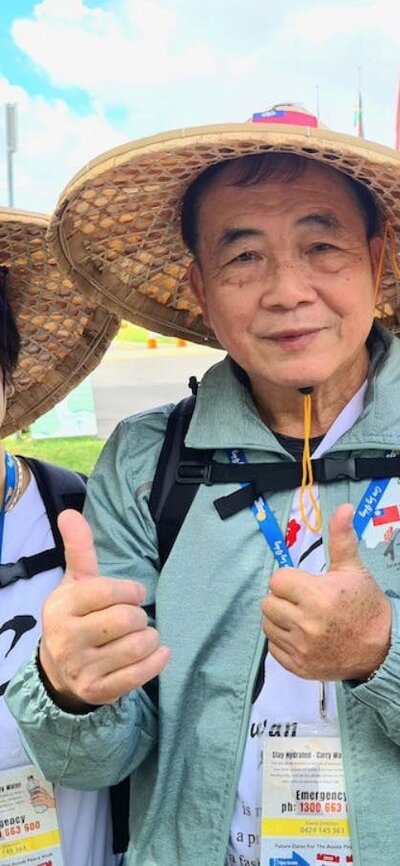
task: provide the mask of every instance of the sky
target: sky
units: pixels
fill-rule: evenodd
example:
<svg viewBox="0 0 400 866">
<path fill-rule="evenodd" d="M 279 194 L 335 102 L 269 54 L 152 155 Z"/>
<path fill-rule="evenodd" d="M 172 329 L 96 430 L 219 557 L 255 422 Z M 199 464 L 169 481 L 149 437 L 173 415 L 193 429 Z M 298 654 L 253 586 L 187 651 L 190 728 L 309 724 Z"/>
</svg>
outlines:
<svg viewBox="0 0 400 866">
<path fill-rule="evenodd" d="M 40 0 L 0 0 L 0 206 L 11 203 L 8 169 L 11 165 L 14 208 L 50 213 L 69 181 L 90 159 L 126 141 L 177 128 L 247 120 L 253 112 L 262 111 L 279 102 L 299 102 L 315 114 L 319 110 L 321 122 L 342 133 L 357 134 L 354 120 L 359 88 L 362 94 L 364 137 L 394 148 L 395 110 L 400 69 L 400 8 L 395 0 L 265 0 Z M 6 104 L 17 105 L 17 149 L 7 161 L 5 125 Z"/>
</svg>

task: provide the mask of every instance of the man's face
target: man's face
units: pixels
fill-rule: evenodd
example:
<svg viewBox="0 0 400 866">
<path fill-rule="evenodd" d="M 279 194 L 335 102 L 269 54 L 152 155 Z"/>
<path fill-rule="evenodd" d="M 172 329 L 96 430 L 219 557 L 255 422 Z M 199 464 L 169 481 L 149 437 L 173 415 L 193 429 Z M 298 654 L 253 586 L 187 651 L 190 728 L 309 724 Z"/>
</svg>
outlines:
<svg viewBox="0 0 400 866">
<path fill-rule="evenodd" d="M 218 178 L 205 194 L 200 206 L 198 225 L 198 262 L 192 265 L 190 277 L 192 288 L 201 306 L 206 323 L 213 329 L 221 344 L 246 371 L 255 387 L 269 383 L 282 387 L 303 387 L 341 379 L 365 353 L 365 342 L 371 327 L 375 303 L 374 278 L 382 242 L 378 237 L 367 243 L 364 218 L 350 188 L 338 172 L 310 162 L 304 174 L 292 181 L 268 180 L 249 186 L 233 186 L 235 176 L 229 170 Z"/>
</svg>

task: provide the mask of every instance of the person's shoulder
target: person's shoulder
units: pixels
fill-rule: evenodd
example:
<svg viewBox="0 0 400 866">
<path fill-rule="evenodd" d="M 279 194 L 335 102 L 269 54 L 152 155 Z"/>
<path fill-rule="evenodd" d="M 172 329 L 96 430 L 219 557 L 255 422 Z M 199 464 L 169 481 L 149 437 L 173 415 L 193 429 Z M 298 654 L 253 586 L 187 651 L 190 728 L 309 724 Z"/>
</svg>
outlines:
<svg viewBox="0 0 400 866">
<path fill-rule="evenodd" d="M 90 479 L 89 488 L 94 480 L 102 480 L 103 475 L 119 477 L 132 475 L 135 487 L 153 476 L 165 436 L 169 417 L 175 404 L 165 404 L 130 416 L 121 420 L 105 444 Z"/>
<path fill-rule="evenodd" d="M 176 404 L 171 403 L 154 407 L 126 417 L 120 421 L 107 441 L 103 450 L 104 452 L 114 451 L 118 452 L 122 451 L 132 454 L 136 454 L 143 449 L 150 450 L 159 445 L 164 439 L 169 417 Z"/>
<path fill-rule="evenodd" d="M 124 418 L 118 423 L 112 436 L 116 434 L 123 435 L 129 435 L 134 431 L 153 431 L 157 433 L 164 431 L 168 423 L 168 419 L 176 404 L 172 403 L 168 403 L 147 409 Z"/>
</svg>

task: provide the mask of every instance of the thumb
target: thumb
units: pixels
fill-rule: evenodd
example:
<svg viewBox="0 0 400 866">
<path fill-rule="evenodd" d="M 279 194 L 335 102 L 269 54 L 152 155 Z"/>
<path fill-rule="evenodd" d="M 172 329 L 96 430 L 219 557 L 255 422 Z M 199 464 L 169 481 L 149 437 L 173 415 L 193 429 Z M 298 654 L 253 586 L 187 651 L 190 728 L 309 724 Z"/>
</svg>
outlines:
<svg viewBox="0 0 400 866">
<path fill-rule="evenodd" d="M 346 503 L 339 506 L 332 517 L 329 526 L 329 542 L 330 570 L 352 570 L 361 568 L 365 570 L 359 554 L 358 541 L 353 525 L 354 508 L 351 504 Z"/>
<path fill-rule="evenodd" d="M 59 515 L 57 523 L 64 544 L 66 565 L 66 574 L 67 578 L 75 580 L 85 579 L 98 576 L 98 570 L 97 559 L 94 545 L 92 531 L 87 521 L 80 512 L 70 509 L 66 509 Z"/>
</svg>

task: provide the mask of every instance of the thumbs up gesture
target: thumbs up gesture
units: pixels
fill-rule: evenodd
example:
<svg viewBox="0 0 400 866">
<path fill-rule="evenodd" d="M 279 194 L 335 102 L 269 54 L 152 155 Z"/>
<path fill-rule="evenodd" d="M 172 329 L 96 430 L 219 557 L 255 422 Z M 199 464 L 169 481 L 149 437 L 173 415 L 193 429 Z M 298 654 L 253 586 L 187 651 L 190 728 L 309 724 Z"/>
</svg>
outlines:
<svg viewBox="0 0 400 866">
<path fill-rule="evenodd" d="M 264 598 L 261 605 L 264 616 L 263 627 L 269 642 L 269 650 L 279 663 L 289 671 L 305 679 L 336 680 L 352 679 L 361 681 L 367 679 L 382 663 L 389 649 L 391 625 L 391 607 L 390 602 L 360 559 L 357 539 L 352 526 L 353 507 L 345 503 L 337 509 L 329 525 L 329 543 L 330 565 L 326 574 L 317 576 L 295 568 L 284 568 L 276 571 L 271 578 L 268 595 Z"/>
<path fill-rule="evenodd" d="M 58 705 L 67 710 L 78 711 L 86 706 L 112 703 L 125 693 L 142 685 L 159 674 L 169 659 L 168 647 L 161 646 L 157 630 L 148 626 L 146 613 L 140 606 L 145 597 L 144 587 L 138 583 L 99 576 L 96 556 L 91 530 L 85 518 L 78 512 L 66 510 L 59 516 L 58 525 L 65 546 L 66 572 L 59 586 L 47 597 L 43 610 L 43 622 L 40 649 L 40 663 L 49 682 L 50 691 Z"/>
</svg>

